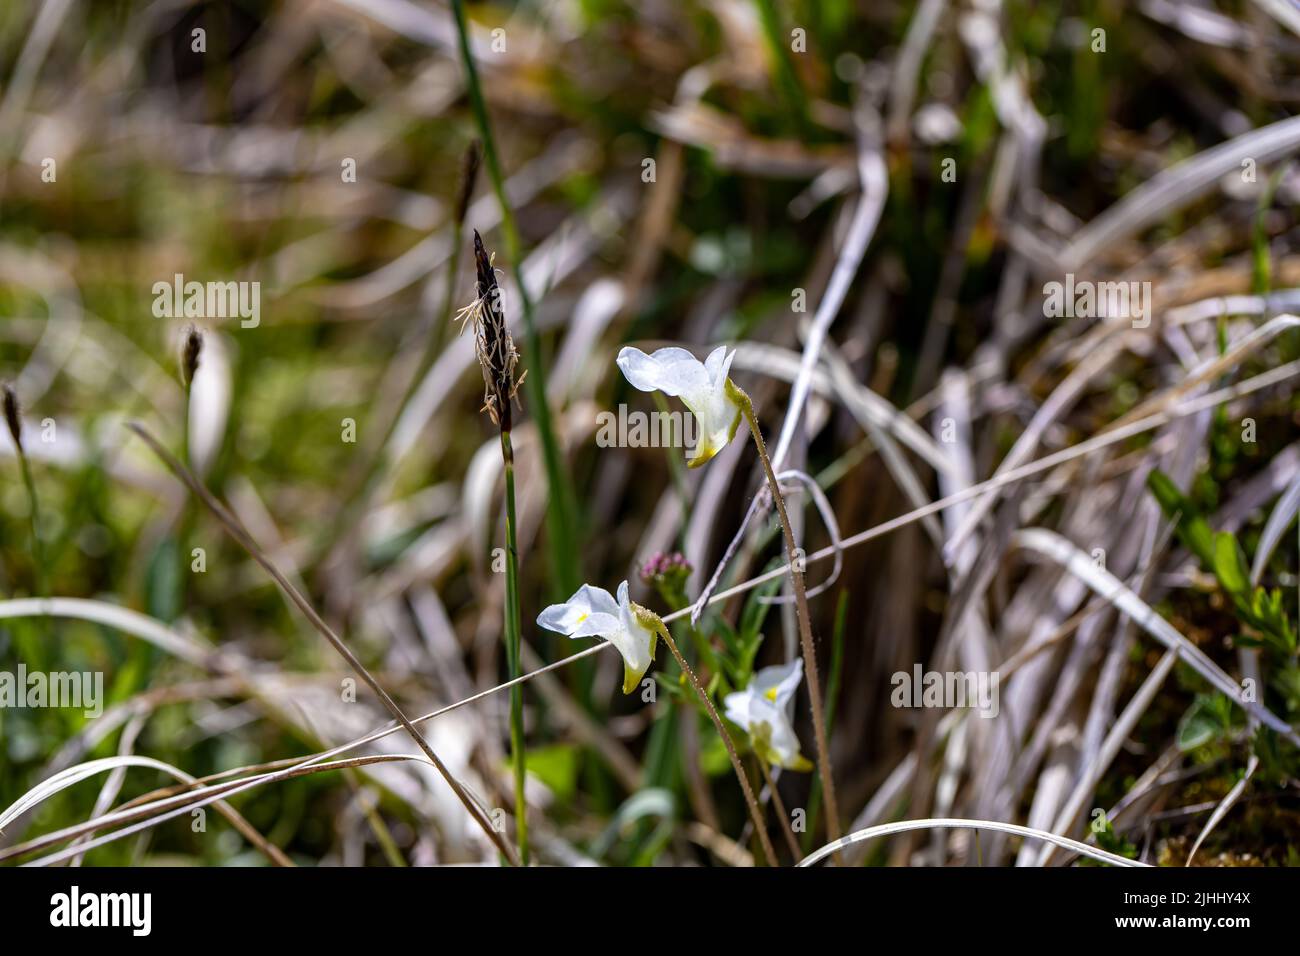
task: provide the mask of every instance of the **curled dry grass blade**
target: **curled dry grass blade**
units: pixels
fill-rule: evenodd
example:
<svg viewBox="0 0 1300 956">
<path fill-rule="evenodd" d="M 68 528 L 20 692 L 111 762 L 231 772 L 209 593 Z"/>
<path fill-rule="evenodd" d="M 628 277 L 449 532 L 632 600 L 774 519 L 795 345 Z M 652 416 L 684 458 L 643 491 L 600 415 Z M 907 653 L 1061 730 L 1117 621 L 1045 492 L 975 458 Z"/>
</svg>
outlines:
<svg viewBox="0 0 1300 956">
<path fill-rule="evenodd" d="M 913 830 L 924 830 L 938 828 L 965 828 L 1000 832 L 1044 841 L 1094 859 L 1121 867 L 1142 868 L 1148 865 L 1045 831 L 1029 827 L 995 821 L 963 819 L 936 818 L 923 820 L 903 821 L 879 825 L 856 831 L 833 843 L 826 845 L 803 859 L 798 865 L 802 867 L 811 866 L 835 852 L 848 846 L 880 837 Z"/>
<path fill-rule="evenodd" d="M 196 786 L 202 780 L 196 779 L 181 792 L 150 801 L 139 798 L 124 805 L 120 809 L 88 821 L 52 832 L 0 851 L 0 862 L 21 858 L 62 842 L 78 839 L 110 826 L 123 825 L 122 829 L 24 864 L 32 866 L 50 865 L 145 830 L 267 783 L 341 769 L 407 761 L 428 762 L 426 757 L 413 755 L 381 754 L 324 763 L 300 763 L 285 769 L 212 786 Z M 251 768 L 240 768 L 214 776 L 219 777 L 246 771 Z"/>
<path fill-rule="evenodd" d="M 22 796 L 13 804 L 0 813 L 0 832 L 19 816 L 67 788 L 98 774 L 130 767 L 142 767 L 160 771 L 188 784 L 195 784 L 195 778 L 171 765 L 155 759 L 136 755 L 122 755 L 92 761 L 77 765 L 52 776 Z M 275 866 L 294 867 L 293 862 L 277 847 L 269 842 L 237 811 L 224 800 L 216 800 L 215 807 L 251 844 L 268 857 Z M 84 853 L 88 846 L 83 846 L 79 849 Z"/>
</svg>

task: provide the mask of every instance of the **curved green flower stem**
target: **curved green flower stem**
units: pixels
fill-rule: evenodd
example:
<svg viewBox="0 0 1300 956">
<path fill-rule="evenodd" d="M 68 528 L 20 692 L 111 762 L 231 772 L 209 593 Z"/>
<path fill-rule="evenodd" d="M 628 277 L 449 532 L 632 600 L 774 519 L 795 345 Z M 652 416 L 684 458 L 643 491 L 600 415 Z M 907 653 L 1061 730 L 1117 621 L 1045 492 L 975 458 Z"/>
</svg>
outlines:
<svg viewBox="0 0 1300 956">
<path fill-rule="evenodd" d="M 793 832 L 791 819 L 777 788 L 776 783 L 765 760 L 758 757 L 757 761 L 767 786 L 776 810 L 783 822 L 782 832 L 786 840 L 787 846 L 796 862 L 804 856 Z"/>
<path fill-rule="evenodd" d="M 525 330 L 524 355 L 529 374 L 523 383 L 528 401 L 536 420 L 548 483 L 547 508 L 548 539 L 557 588 L 566 595 L 573 592 L 581 583 L 580 550 L 577 546 L 574 495 L 559 449 L 547 397 L 546 378 L 532 302 L 527 290 L 521 268 L 521 243 L 517 225 L 508 198 L 488 114 L 470 44 L 463 0 L 452 0 L 452 7 L 466 79 L 467 90 L 483 145 L 483 152 L 492 186 L 500 207 L 502 232 L 509 261 L 523 309 Z"/>
<path fill-rule="evenodd" d="M 515 482 L 513 450 L 509 430 L 503 430 L 500 434 L 505 473 L 506 493 L 506 579 L 505 638 L 509 679 L 516 680 L 521 676 L 521 626 L 517 563 Z M 525 760 L 522 706 L 522 684 L 514 684 L 510 692 L 510 733 L 514 780 L 516 832 L 521 862 L 527 867 L 529 859 L 527 817 L 525 794 Z"/>
<path fill-rule="evenodd" d="M 778 860 L 764 824 L 763 816 L 740 760 L 733 741 L 716 710 L 710 697 L 681 653 L 665 624 L 656 615 L 653 620 L 656 631 L 665 642 L 682 670 L 687 676 L 706 709 L 727 750 L 730 760 L 743 792 L 754 827 L 770 866 L 778 866 Z"/>
<path fill-rule="evenodd" d="M 811 706 L 817 752 L 817 765 L 827 812 L 827 831 L 830 843 L 838 840 L 841 833 L 836 798 L 831 771 L 821 691 L 811 630 L 811 621 L 802 571 L 795 555 L 796 547 L 786 508 L 750 398 L 743 390 L 728 379 L 729 390 L 739 405 L 752 434 L 780 520 L 785 541 L 791 579 L 796 599 L 802 653 Z"/>
</svg>

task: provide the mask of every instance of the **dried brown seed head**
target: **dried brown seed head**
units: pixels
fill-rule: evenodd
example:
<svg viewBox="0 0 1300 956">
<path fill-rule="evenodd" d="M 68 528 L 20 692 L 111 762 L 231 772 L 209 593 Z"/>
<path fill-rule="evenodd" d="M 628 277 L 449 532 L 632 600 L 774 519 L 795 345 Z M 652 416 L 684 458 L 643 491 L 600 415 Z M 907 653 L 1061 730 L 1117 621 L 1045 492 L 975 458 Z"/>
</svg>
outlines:
<svg viewBox="0 0 1300 956">
<path fill-rule="evenodd" d="M 484 409 L 503 432 L 509 432 L 512 425 L 512 403 L 524 374 L 516 380 L 515 374 L 519 357 L 506 324 L 501 292 L 492 262 L 476 229 L 474 235 L 474 248 L 477 277 L 477 297 L 475 302 L 461 311 L 462 329 L 472 318 L 475 329 L 475 347 L 485 384 Z"/>
</svg>

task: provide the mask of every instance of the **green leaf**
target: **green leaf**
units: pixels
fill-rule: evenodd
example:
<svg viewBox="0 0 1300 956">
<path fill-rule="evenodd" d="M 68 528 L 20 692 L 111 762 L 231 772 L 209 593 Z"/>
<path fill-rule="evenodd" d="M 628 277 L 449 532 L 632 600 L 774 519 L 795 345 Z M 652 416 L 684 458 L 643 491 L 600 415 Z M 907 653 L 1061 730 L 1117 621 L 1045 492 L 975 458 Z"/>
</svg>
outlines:
<svg viewBox="0 0 1300 956">
<path fill-rule="evenodd" d="M 1220 584 L 1233 596 L 1245 596 L 1250 592 L 1249 574 L 1244 555 L 1239 543 L 1234 535 L 1228 532 L 1220 532 L 1214 536 L 1214 558 L 1213 567 Z"/>
<path fill-rule="evenodd" d="M 181 594 L 180 547 L 175 537 L 169 535 L 160 542 L 150 558 L 145 580 L 146 598 L 146 610 L 149 615 L 165 622 L 172 622 L 178 617 L 181 609 Z"/>
<path fill-rule="evenodd" d="M 1180 721 L 1176 739 L 1180 751 L 1187 752 L 1222 738 L 1230 728 L 1230 702 L 1221 694 L 1198 696 Z"/>
<path fill-rule="evenodd" d="M 1184 544 L 1200 561 L 1204 567 L 1213 567 L 1215 547 L 1213 532 L 1190 499 L 1180 491 L 1170 478 L 1155 468 L 1148 476 L 1148 486 L 1168 518 L 1176 521 L 1179 538 Z"/>
<path fill-rule="evenodd" d="M 578 751 L 575 746 L 562 744 L 528 750 L 526 762 L 528 770 L 550 789 L 559 801 L 568 802 L 576 792 L 577 779 L 579 766 Z"/>
</svg>

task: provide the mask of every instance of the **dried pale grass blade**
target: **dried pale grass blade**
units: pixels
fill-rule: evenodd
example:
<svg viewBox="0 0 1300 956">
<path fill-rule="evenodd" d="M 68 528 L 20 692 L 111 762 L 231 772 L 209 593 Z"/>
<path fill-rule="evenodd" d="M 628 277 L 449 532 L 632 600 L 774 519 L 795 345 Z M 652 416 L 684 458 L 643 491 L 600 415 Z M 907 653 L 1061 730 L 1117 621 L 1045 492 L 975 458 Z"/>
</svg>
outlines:
<svg viewBox="0 0 1300 956">
<path fill-rule="evenodd" d="M 1110 729 L 1095 759 L 1084 771 L 1056 818 L 1052 829 L 1063 833 L 1073 827 L 1087 800 L 1093 794 L 1102 775 L 1116 757 L 1124 741 L 1158 694 L 1178 658 L 1178 651 L 1171 647 L 1147 676 Z M 1050 845 L 1044 847 L 1037 858 L 1037 865 L 1045 866 L 1056 849 Z"/>
<path fill-rule="evenodd" d="M 425 756 L 402 754 L 382 754 L 325 763 L 314 757 L 279 771 L 210 786 L 195 786 L 183 793 L 136 806 L 128 805 L 109 814 L 47 834 L 0 852 L 0 861 L 23 856 L 63 841 L 77 838 L 119 823 L 132 824 L 122 829 L 23 864 L 27 866 L 43 866 L 64 861 L 92 849 L 149 829 L 161 823 L 209 805 L 223 803 L 230 797 L 265 783 L 348 767 L 367 766 L 372 764 L 411 761 L 432 765 Z"/>
<path fill-rule="evenodd" d="M 103 601 L 81 598 L 53 597 L 46 599 L 32 598 L 0 600 L 0 620 L 44 616 L 72 618 L 101 624 L 140 638 L 173 656 L 199 667 L 207 667 L 217 650 L 198 637 L 184 635 L 141 613 Z"/>
<path fill-rule="evenodd" d="M 778 482 L 782 484 L 790 480 L 798 481 L 808 492 L 820 517 L 824 524 L 831 542 L 829 546 L 833 553 L 833 565 L 829 576 L 815 586 L 806 590 L 806 597 L 810 598 L 825 592 L 838 580 L 843 565 L 842 542 L 839 524 L 829 500 L 814 478 L 806 473 L 798 470 L 786 470 L 777 475 Z M 788 604 L 794 601 L 794 595 L 781 594 L 770 597 L 758 596 L 759 603 L 778 604 Z"/>
<path fill-rule="evenodd" d="M 1013 547 L 1039 552 L 1054 560 L 1129 617 L 1163 645 L 1175 653 L 1213 686 L 1246 712 L 1300 747 L 1300 738 L 1290 725 L 1257 702 L 1244 700 L 1241 686 L 1130 589 L 1107 571 L 1097 566 L 1092 558 L 1055 532 L 1040 528 L 1018 530 L 1012 537 Z"/>
<path fill-rule="evenodd" d="M 948 471 L 952 466 L 947 454 L 931 436 L 906 414 L 864 385 L 840 378 L 835 378 L 819 366 L 811 376 L 812 388 L 820 395 L 837 399 L 857 417 L 868 418 L 929 464 L 936 471 Z M 743 342 L 737 344 L 734 368 L 756 372 L 786 381 L 793 381 L 797 375 L 800 362 L 798 353 L 788 349 L 757 342 Z"/>
<path fill-rule="evenodd" d="M 784 421 L 772 454 L 773 470 L 779 470 L 784 463 L 803 413 L 810 389 L 810 380 L 831 323 L 837 315 L 878 224 L 888 193 L 888 176 L 880 140 L 880 120 L 866 96 L 860 94 L 854 113 L 858 137 L 858 164 L 861 192 L 852 220 L 826 290 L 814 316 L 801 358 Z"/>
<path fill-rule="evenodd" d="M 0 831 L 17 817 L 65 789 L 101 773 L 111 772 L 130 767 L 143 767 L 160 771 L 185 783 L 195 783 L 195 778 L 170 764 L 150 758 L 136 755 L 120 755 L 92 761 L 72 767 L 42 782 L 22 796 L 0 815 Z M 226 801 L 218 798 L 214 801 L 219 812 L 228 819 L 235 828 L 277 865 L 289 867 L 295 864 L 276 847 L 267 841 Z M 61 859 L 78 858 L 97 844 L 92 842 L 76 843 L 63 852 Z"/>
<path fill-rule="evenodd" d="M 987 830 L 1044 841 L 1099 861 L 1130 868 L 1144 868 L 1150 865 L 1104 851 L 1089 845 L 1045 831 L 1019 825 L 987 820 L 936 818 L 889 823 L 857 831 L 819 849 L 796 864 L 801 867 L 811 866 L 837 851 L 854 844 L 880 837 L 908 831 L 947 828 Z"/>
<path fill-rule="evenodd" d="M 1185 865 L 1190 867 L 1197 852 L 1204 841 L 1227 814 L 1244 793 L 1259 764 L 1259 758 L 1251 753 L 1244 775 L 1231 789 L 1218 804 L 1198 836 L 1189 853 Z"/>
<path fill-rule="evenodd" d="M 1268 518 L 1261 534 L 1252 565 L 1251 580 L 1253 585 L 1258 586 L 1269 561 L 1283 535 L 1300 509 L 1300 473 L 1297 473 L 1280 498 Z"/>
<path fill-rule="evenodd" d="M 1248 158 L 1263 166 L 1300 149 L 1300 117 L 1291 117 L 1234 138 L 1200 153 L 1151 178 L 1083 227 L 1061 253 L 1060 257 L 1064 271 L 1074 271 L 1087 264 L 1103 250 L 1173 214 L 1214 188 L 1222 176 L 1239 170 L 1242 160 Z"/>
</svg>

